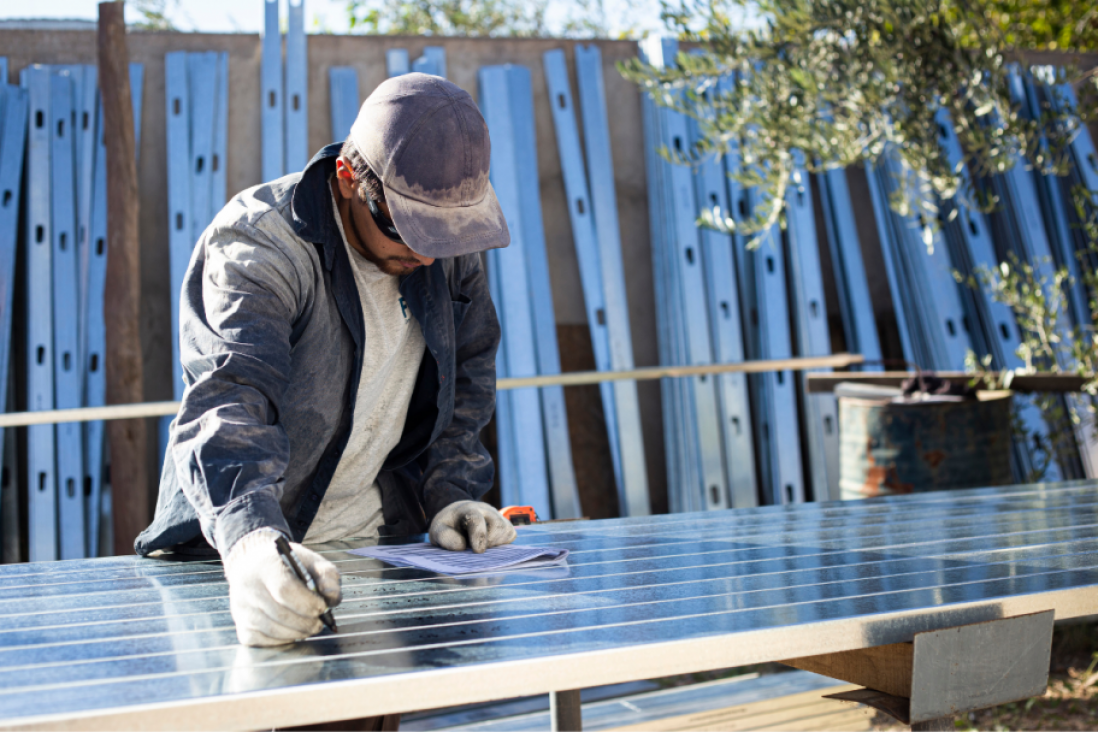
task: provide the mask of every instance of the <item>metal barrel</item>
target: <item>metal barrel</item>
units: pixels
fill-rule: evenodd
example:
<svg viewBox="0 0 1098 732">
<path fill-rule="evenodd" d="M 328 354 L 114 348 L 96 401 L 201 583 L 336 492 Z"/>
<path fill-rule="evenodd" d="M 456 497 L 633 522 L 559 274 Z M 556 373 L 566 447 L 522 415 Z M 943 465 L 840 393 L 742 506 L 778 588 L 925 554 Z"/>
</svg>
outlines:
<svg viewBox="0 0 1098 732">
<path fill-rule="evenodd" d="M 846 397 L 839 398 L 841 448 L 840 493 L 844 500 L 884 495 L 989 486 L 1006 485 L 1013 482 L 1011 467 L 1011 392 L 981 392 L 979 399 L 953 402 L 933 401 L 893 402 L 889 400 Z"/>
</svg>

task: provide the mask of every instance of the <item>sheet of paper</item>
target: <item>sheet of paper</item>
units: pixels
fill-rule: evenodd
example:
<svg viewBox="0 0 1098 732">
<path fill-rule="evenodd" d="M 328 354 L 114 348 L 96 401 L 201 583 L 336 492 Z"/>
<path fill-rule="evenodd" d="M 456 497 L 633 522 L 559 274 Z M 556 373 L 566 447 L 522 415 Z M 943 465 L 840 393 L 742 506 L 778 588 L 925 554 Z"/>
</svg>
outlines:
<svg viewBox="0 0 1098 732">
<path fill-rule="evenodd" d="M 561 549 L 521 546 L 512 544 L 492 548 L 481 554 L 474 553 L 470 550 L 455 552 L 444 550 L 427 543 L 369 547 L 350 550 L 352 554 L 380 559 L 390 564 L 413 567 L 446 574 L 459 574 L 478 573 L 503 570 L 515 570 L 564 563 L 569 553 L 567 549 Z"/>
</svg>

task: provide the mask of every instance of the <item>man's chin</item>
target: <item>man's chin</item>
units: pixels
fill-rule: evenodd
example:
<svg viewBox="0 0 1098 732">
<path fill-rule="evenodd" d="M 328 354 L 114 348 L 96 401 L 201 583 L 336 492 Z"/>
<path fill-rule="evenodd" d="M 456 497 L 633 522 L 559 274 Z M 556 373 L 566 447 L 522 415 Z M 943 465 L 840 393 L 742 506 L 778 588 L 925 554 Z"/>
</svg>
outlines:
<svg viewBox="0 0 1098 732">
<path fill-rule="evenodd" d="M 406 263 L 402 260 L 387 259 L 383 261 L 379 268 L 385 273 L 391 275 L 402 275 L 411 273 L 422 265 L 419 263 Z"/>
</svg>

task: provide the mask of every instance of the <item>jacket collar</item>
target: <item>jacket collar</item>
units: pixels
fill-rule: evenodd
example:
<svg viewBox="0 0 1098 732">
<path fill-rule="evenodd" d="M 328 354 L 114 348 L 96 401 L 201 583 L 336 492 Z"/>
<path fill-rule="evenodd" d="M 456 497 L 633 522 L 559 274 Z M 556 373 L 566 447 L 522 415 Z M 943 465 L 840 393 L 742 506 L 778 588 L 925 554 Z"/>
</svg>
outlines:
<svg viewBox="0 0 1098 732">
<path fill-rule="evenodd" d="M 318 245 L 325 268 L 331 272 L 337 251 L 342 245 L 342 238 L 334 217 L 328 180 L 335 170 L 335 161 L 341 151 L 342 143 L 338 142 L 327 145 L 315 154 L 302 173 L 291 198 L 292 225 L 297 236 Z"/>
</svg>

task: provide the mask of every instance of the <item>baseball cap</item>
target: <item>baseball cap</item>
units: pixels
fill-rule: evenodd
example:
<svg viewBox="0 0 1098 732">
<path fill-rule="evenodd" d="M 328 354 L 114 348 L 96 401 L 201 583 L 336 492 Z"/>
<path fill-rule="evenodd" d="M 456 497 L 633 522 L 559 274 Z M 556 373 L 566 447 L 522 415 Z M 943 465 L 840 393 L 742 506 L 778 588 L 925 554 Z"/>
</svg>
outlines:
<svg viewBox="0 0 1098 732">
<path fill-rule="evenodd" d="M 401 237 L 414 252 L 427 257 L 444 258 L 508 246 L 510 237 L 507 225 L 489 178 L 490 143 L 487 125 L 469 93 L 447 80 L 418 72 L 387 79 L 363 103 L 349 135 L 353 144 L 382 183 L 393 222 Z"/>
</svg>

